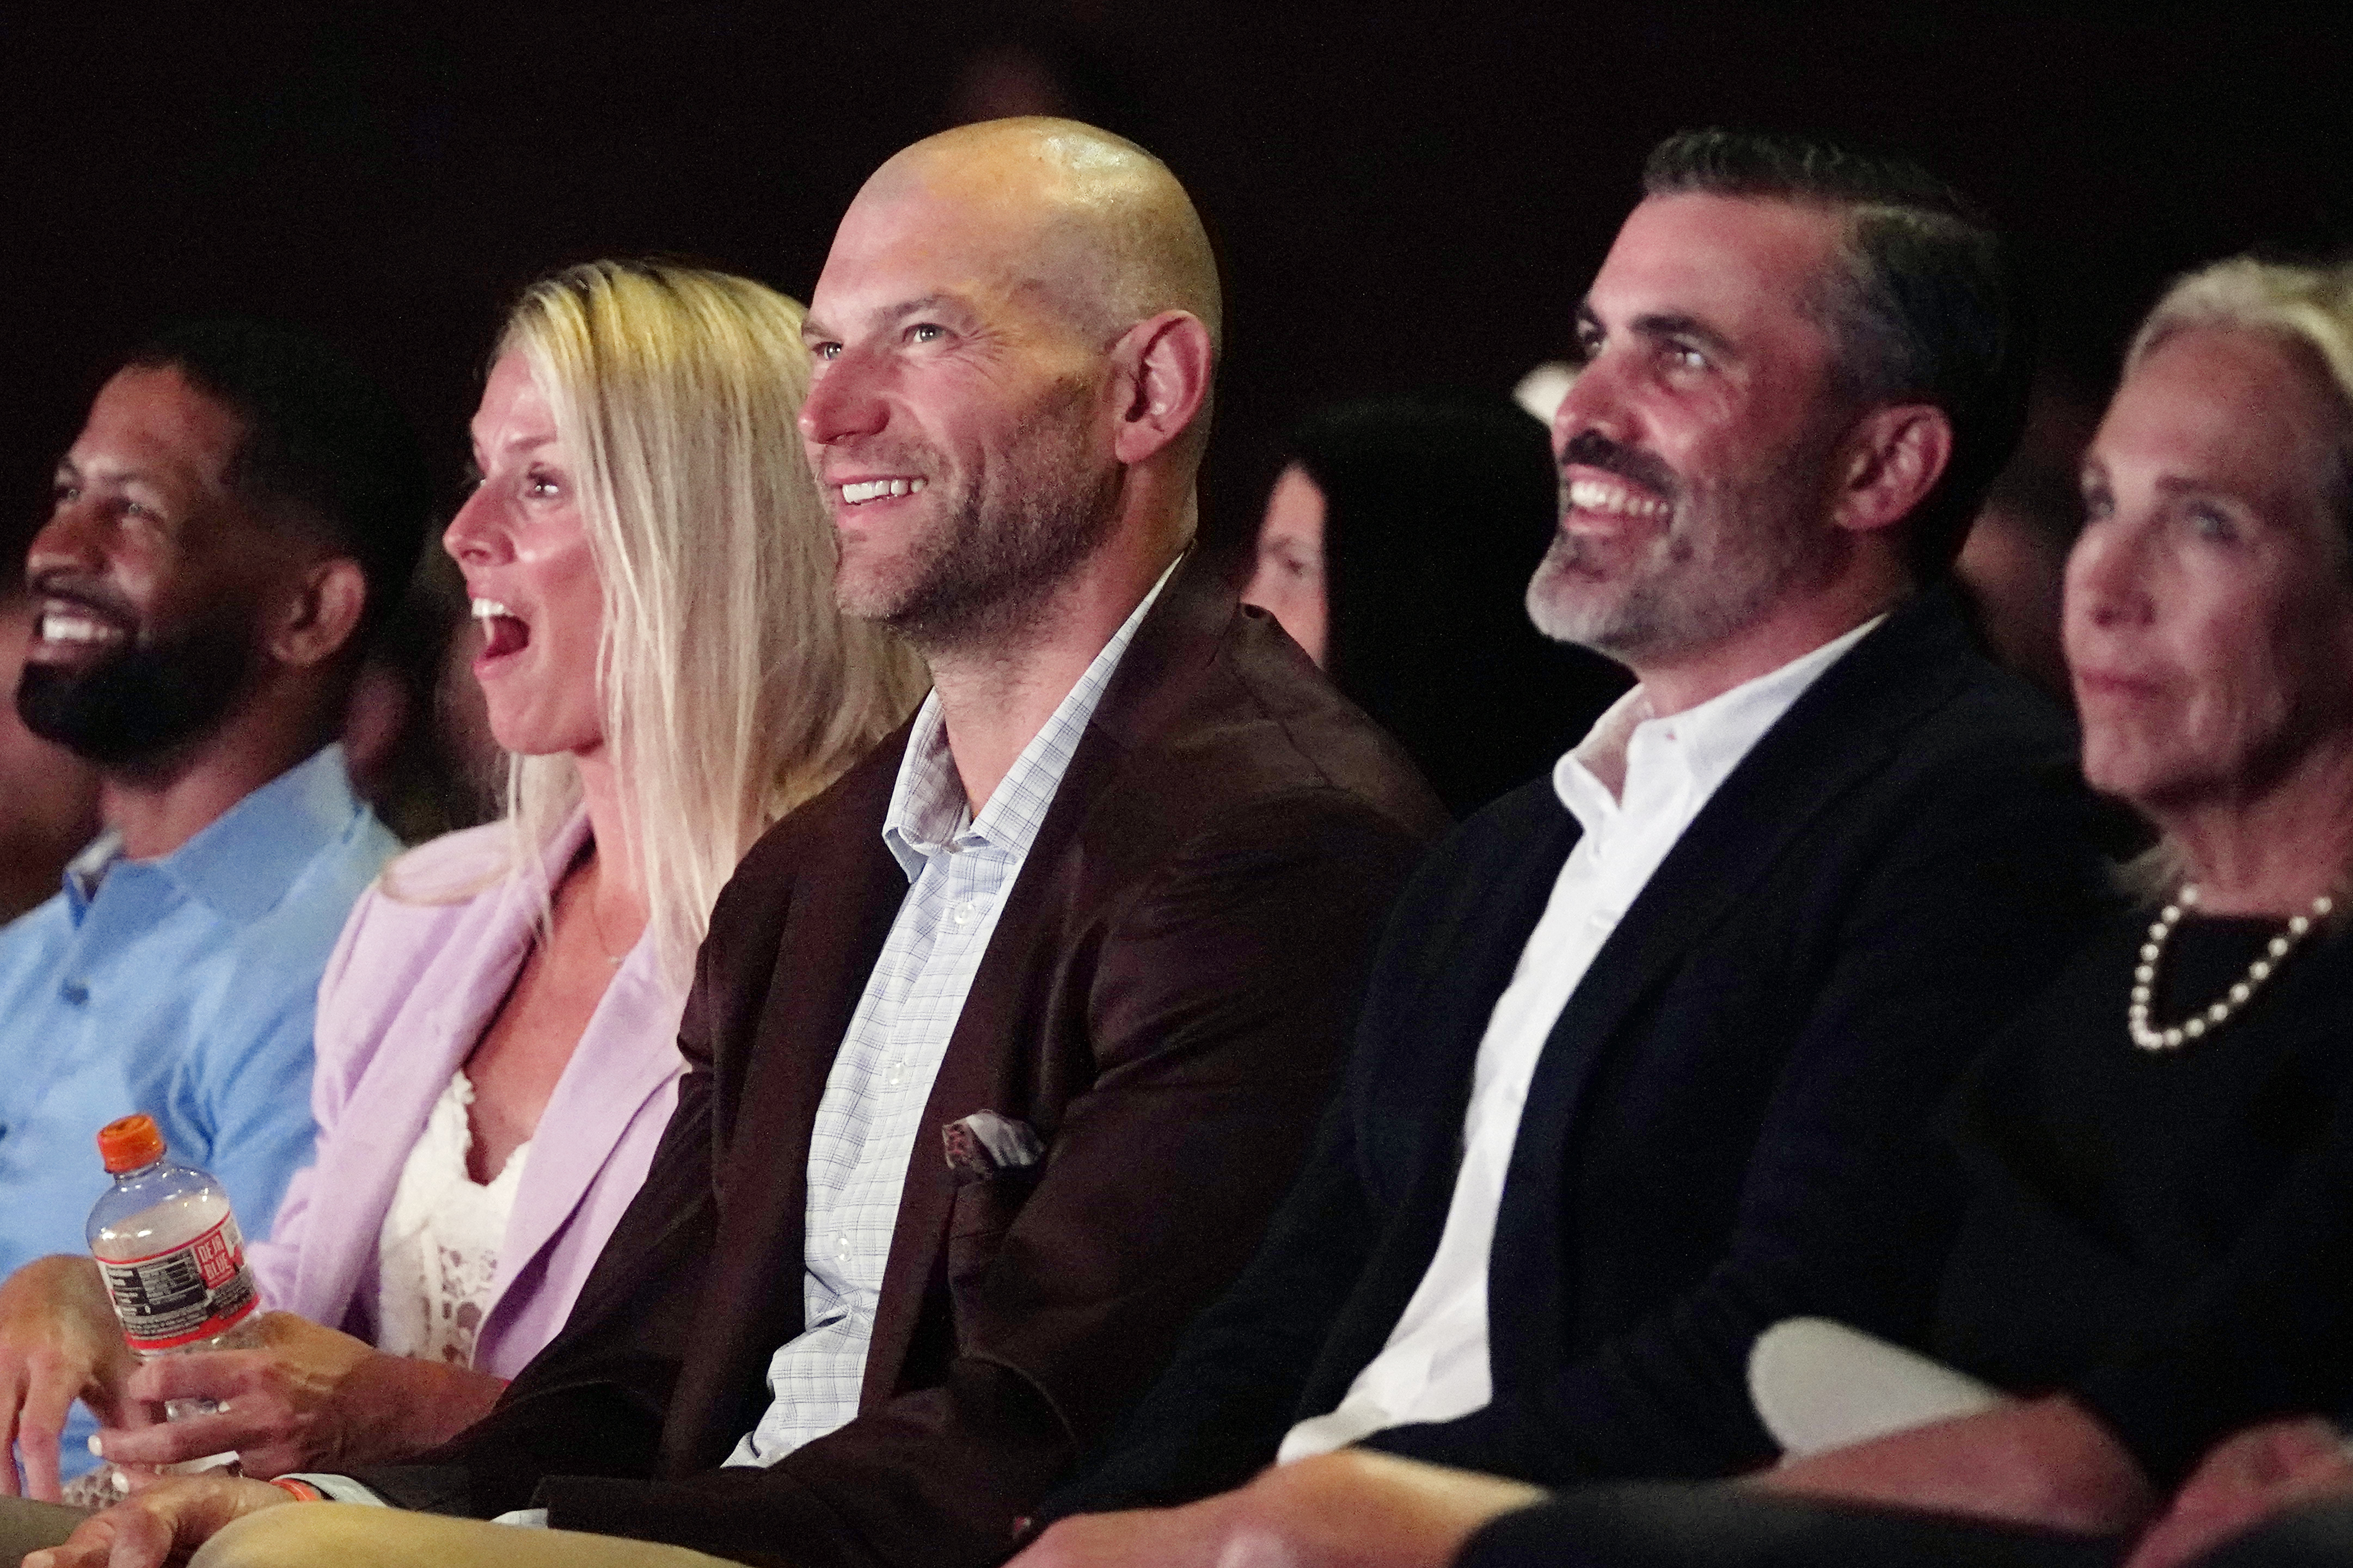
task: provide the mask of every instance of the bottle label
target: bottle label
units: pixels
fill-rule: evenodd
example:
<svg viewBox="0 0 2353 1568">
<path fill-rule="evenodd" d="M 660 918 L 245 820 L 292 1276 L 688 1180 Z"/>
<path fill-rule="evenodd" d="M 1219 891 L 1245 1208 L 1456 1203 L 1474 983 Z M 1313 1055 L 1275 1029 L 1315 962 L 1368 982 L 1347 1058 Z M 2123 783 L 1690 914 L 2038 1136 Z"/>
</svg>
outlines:
<svg viewBox="0 0 2353 1568">
<path fill-rule="evenodd" d="M 175 1349 L 225 1333 L 249 1315 L 259 1302 L 244 1258 L 242 1239 L 232 1215 L 226 1215 L 210 1230 L 183 1246 L 135 1260 L 97 1260 L 131 1349 L 143 1352 Z"/>
</svg>

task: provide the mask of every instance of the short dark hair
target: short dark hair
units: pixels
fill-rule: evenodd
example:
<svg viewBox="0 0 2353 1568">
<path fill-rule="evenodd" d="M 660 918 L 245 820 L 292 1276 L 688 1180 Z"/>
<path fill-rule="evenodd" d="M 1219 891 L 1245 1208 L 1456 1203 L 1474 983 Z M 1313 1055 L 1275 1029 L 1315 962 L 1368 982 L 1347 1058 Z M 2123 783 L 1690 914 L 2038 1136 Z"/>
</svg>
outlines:
<svg viewBox="0 0 2353 1568">
<path fill-rule="evenodd" d="M 118 369 L 173 370 L 237 418 L 242 431 L 226 477 L 232 488 L 270 512 L 318 531 L 331 549 L 357 562 L 366 584 L 364 616 L 350 649 L 356 656 L 398 604 L 421 552 L 433 500 L 426 465 L 408 421 L 384 389 L 345 356 L 316 338 L 269 322 L 224 319 L 186 322 L 167 329 L 128 355 Z"/>
<path fill-rule="evenodd" d="M 1841 267 L 1820 299 L 1809 302 L 1833 338 L 1840 392 L 1864 405 L 1918 400 L 1943 409 L 1954 427 L 1953 451 L 1943 476 L 1905 524 L 1906 555 L 1915 577 L 1924 582 L 1947 574 L 1991 482 L 2007 463 L 2023 426 L 2033 367 L 2032 326 L 2014 287 L 2008 250 L 1991 224 L 1966 197 L 1908 158 L 1789 134 L 1709 129 L 1679 133 L 1658 144 L 1645 163 L 1645 195 L 1703 194 L 1815 204 L 1841 210 L 1847 219 Z"/>
</svg>

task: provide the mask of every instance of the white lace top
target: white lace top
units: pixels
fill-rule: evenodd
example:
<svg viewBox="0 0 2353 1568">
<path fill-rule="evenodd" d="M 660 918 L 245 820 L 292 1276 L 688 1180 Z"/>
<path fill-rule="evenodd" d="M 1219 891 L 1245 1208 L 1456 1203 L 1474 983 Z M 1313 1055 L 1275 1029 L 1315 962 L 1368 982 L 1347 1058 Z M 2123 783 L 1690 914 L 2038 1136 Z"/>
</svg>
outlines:
<svg viewBox="0 0 2353 1568">
<path fill-rule="evenodd" d="M 474 1097 L 471 1083 L 460 1068 L 428 1114 L 427 1124 L 404 1165 L 379 1240 L 378 1347 L 388 1352 L 471 1367 L 478 1335 L 498 1268 L 500 1252 L 530 1142 L 518 1146 L 489 1184 L 474 1183 L 466 1168 L 471 1140 L 468 1111 Z"/>
</svg>

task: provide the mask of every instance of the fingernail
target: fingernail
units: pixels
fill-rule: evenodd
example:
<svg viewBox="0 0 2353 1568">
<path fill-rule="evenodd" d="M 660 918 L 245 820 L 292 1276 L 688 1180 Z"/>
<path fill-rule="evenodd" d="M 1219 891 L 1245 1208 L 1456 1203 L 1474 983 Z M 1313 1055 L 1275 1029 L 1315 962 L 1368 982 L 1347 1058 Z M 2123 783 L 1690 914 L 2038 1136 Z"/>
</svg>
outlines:
<svg viewBox="0 0 2353 1568">
<path fill-rule="evenodd" d="M 93 1434 L 87 1438 L 88 1450 L 93 1455 L 101 1458 L 105 1457 L 102 1440 L 99 1435 Z"/>
</svg>

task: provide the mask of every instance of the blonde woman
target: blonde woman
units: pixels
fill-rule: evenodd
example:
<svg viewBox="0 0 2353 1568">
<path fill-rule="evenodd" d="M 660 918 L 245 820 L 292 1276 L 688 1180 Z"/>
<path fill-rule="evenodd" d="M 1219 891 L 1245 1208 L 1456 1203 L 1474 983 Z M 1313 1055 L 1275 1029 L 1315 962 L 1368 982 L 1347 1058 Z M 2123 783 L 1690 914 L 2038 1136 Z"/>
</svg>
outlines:
<svg viewBox="0 0 2353 1568">
<path fill-rule="evenodd" d="M 77 1392 L 116 1423 L 100 1436 L 107 1458 L 143 1466 L 236 1448 L 248 1474 L 396 1458 L 467 1426 L 562 1323 L 614 1224 L 639 1184 L 673 1105 L 681 1065 L 673 1042 L 693 958 L 719 888 L 765 825 L 820 790 L 910 710 L 923 686 L 912 656 L 831 607 L 831 543 L 793 426 L 808 378 L 797 304 L 743 279 L 666 265 L 600 262 L 557 274 L 529 289 L 504 328 L 471 430 L 480 484 L 445 532 L 485 635 L 474 666 L 496 738 L 513 756 L 506 819 L 431 842 L 396 863 L 354 910 L 321 987 L 314 1096 L 319 1152 L 249 1256 L 267 1306 L 259 1349 L 174 1357 L 133 1372 L 87 1263 L 53 1258 L 45 1294 L 61 1387 L 20 1394 L 19 1440 L 26 1448 Z M 166 1397 L 222 1400 L 225 1411 L 168 1425 L 124 1426 Z M 35 1496 L 56 1485 L 26 1466 Z"/>
</svg>

